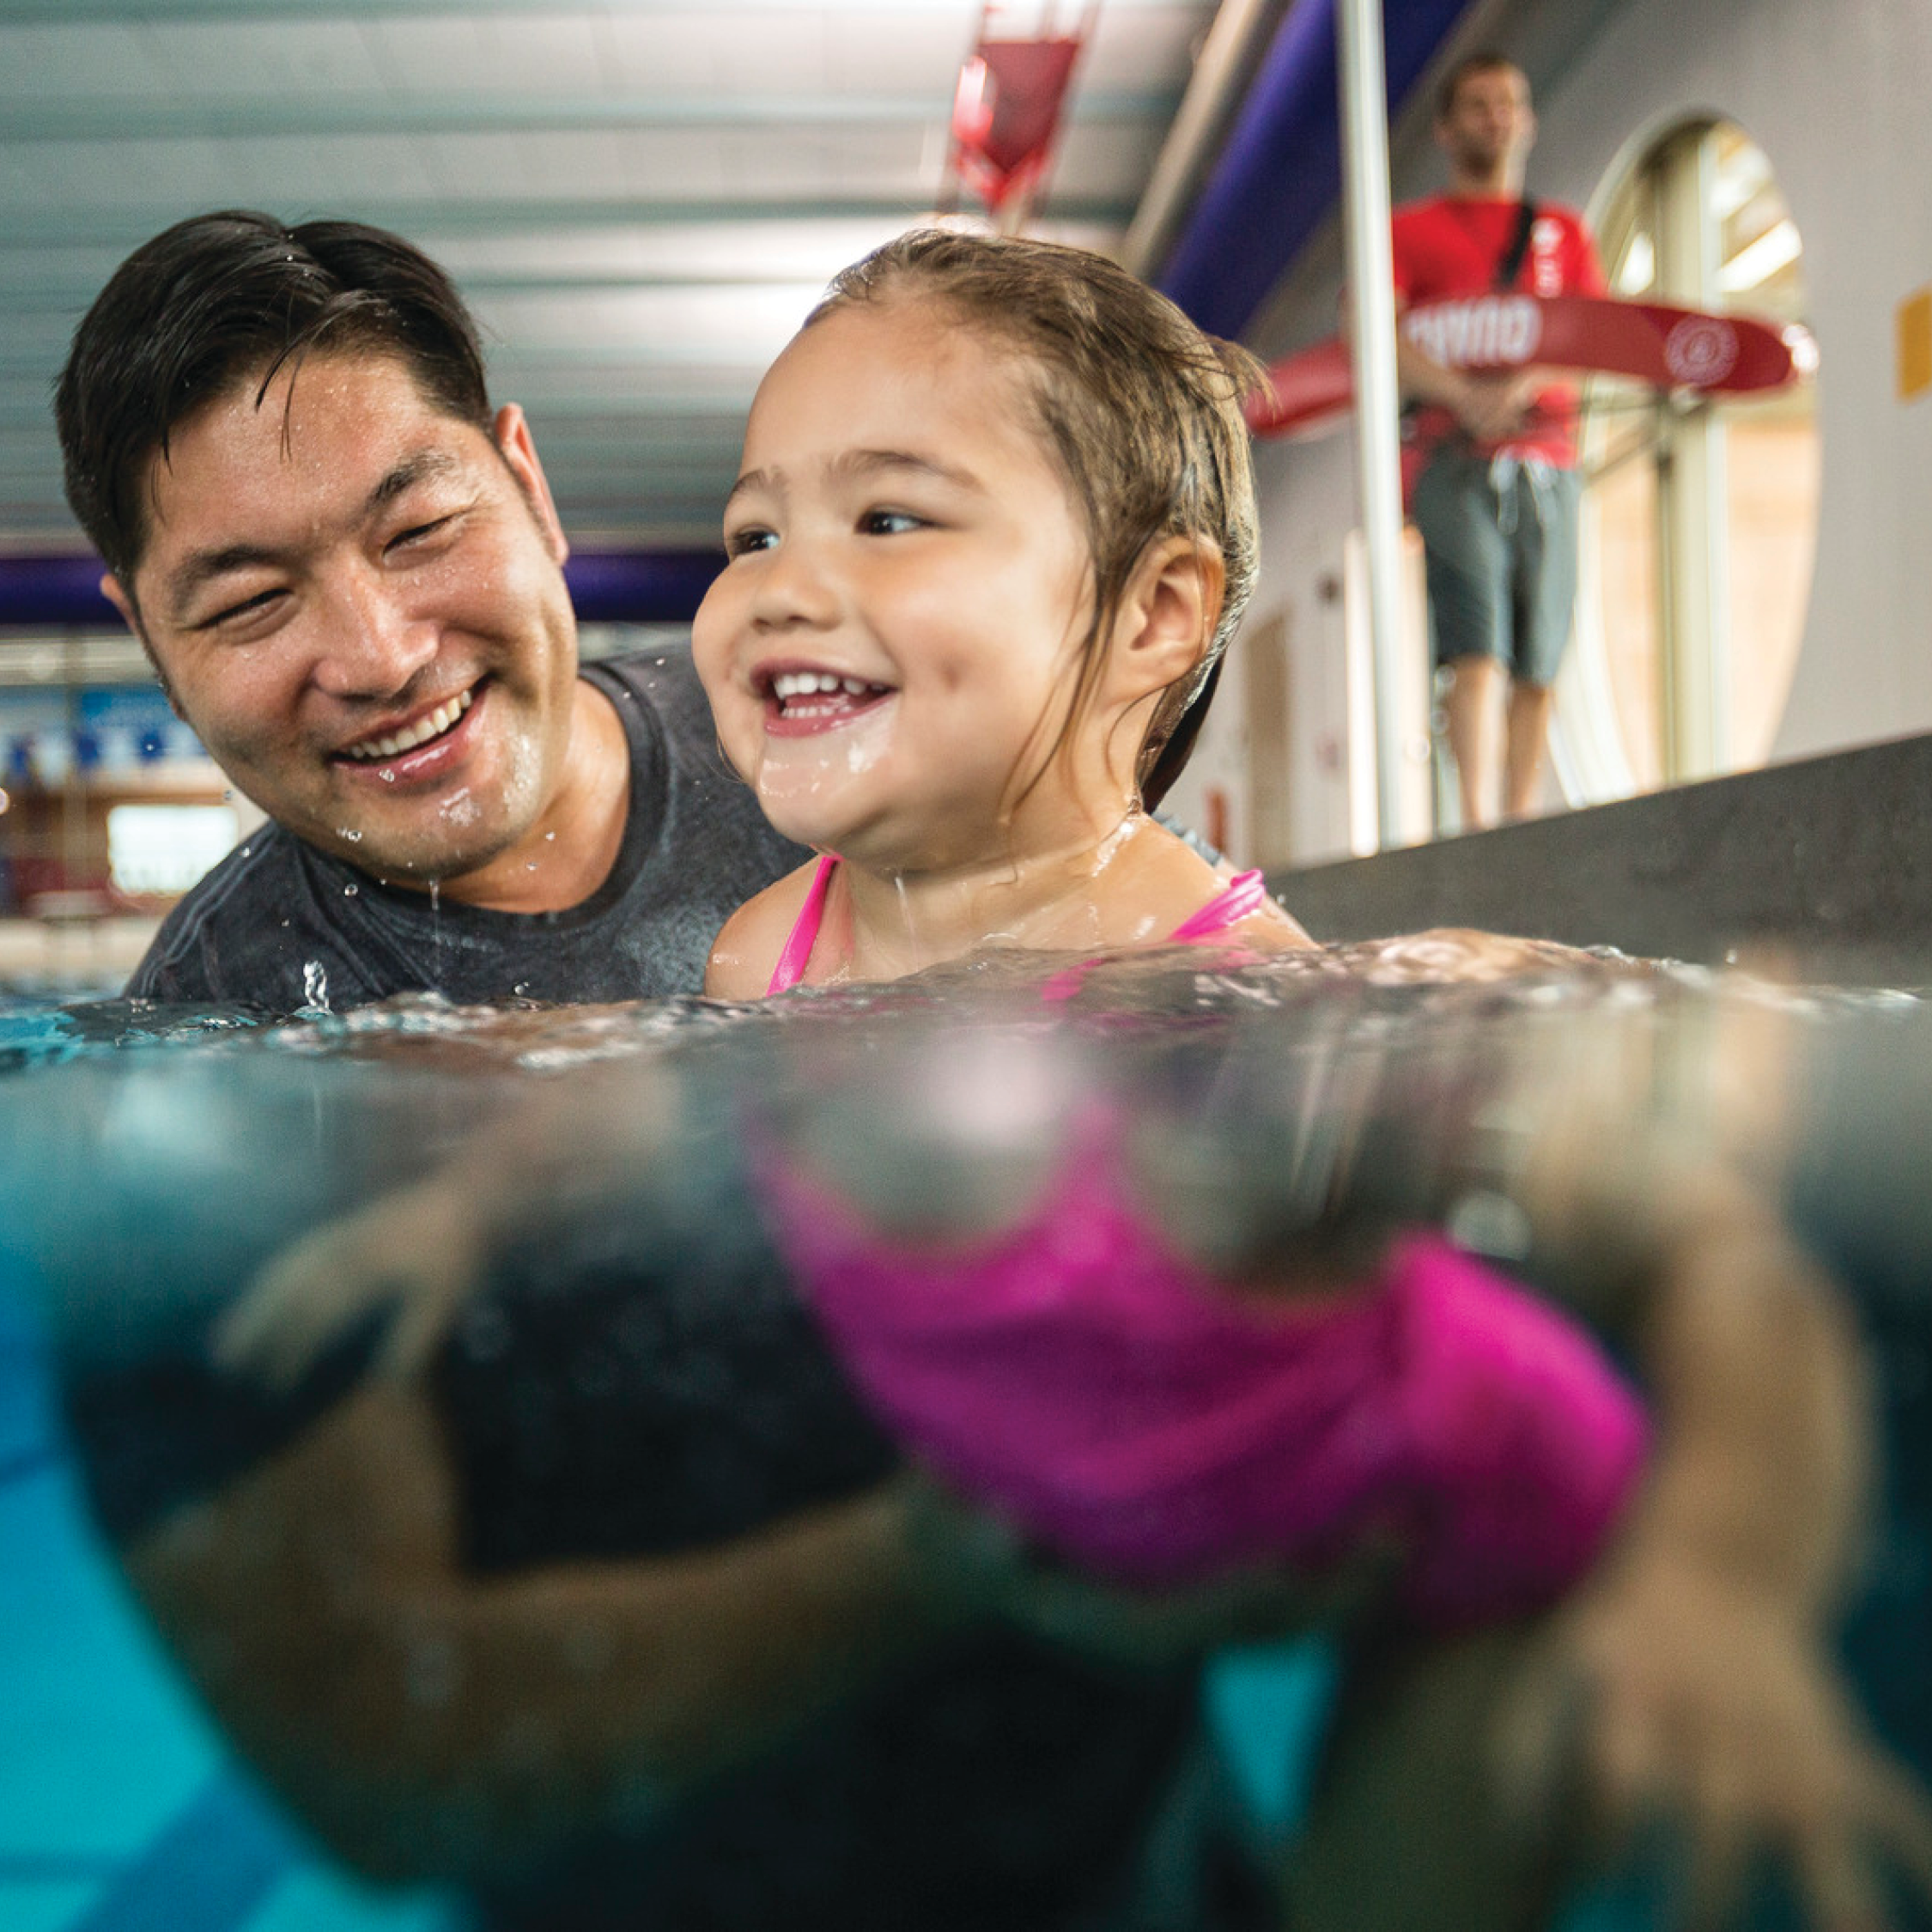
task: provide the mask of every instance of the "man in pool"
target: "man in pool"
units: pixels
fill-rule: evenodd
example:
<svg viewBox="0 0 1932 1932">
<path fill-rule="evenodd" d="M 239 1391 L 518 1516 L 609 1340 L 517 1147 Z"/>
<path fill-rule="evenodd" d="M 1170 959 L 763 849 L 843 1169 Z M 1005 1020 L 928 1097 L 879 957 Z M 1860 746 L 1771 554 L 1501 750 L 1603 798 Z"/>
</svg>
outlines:
<svg viewBox="0 0 1932 1932">
<path fill-rule="evenodd" d="M 718 758 L 708 706 L 682 651 L 582 666 L 562 568 L 567 544 L 521 409 L 489 407 L 475 325 L 440 269 L 397 237 L 349 222 L 282 223 L 239 212 L 185 221 L 135 252 L 78 330 L 56 401 L 70 503 L 108 567 L 103 587 L 147 651 L 171 701 L 234 781 L 271 821 L 192 891 L 168 920 L 128 990 L 169 1000 L 341 1008 L 427 987 L 460 1001 L 623 999 L 696 990 L 711 939 L 735 906 L 800 860 Z"/>
<path fill-rule="evenodd" d="M 1190 1605 L 1128 1607 L 1169 1649 L 1133 1668 L 1092 1654 L 1099 1599 L 1055 1578 L 1042 1607 L 992 1530 L 923 1493 L 853 1402 L 741 1215 L 717 1216 L 718 1262 L 689 1306 L 649 1253 L 580 1226 L 550 1230 L 492 1275 L 485 1321 L 463 1321 L 434 1365 L 268 1418 L 216 1376 L 173 1396 L 207 1437 L 193 1471 L 121 1433 L 131 1475 L 102 1504 L 145 1597 L 234 1733 L 334 1843 L 370 1869 L 469 1880 L 503 1925 L 1053 1929 L 1260 1928 L 1274 1911 L 1227 1832 L 1202 1765 Z M 185 223 L 136 252 L 82 324 L 58 401 L 72 501 L 109 567 L 108 585 L 185 718 L 276 823 L 188 898 L 134 981 L 137 992 L 290 1009 L 437 986 L 456 999 L 591 999 L 696 989 L 711 936 L 730 907 L 794 862 L 709 760 L 710 726 L 681 658 L 578 676 L 560 532 L 521 412 L 489 410 L 467 319 L 434 266 L 377 230 L 224 215 Z M 1631 1813 L 1685 1798 L 1717 1859 L 1762 1838 L 1855 1888 L 1873 1817 L 1837 1764 L 1795 1795 L 1735 1783 L 1767 1754 L 1674 1757 L 1682 1686 L 1717 1735 L 1756 1737 L 1705 1696 L 1741 1681 L 1752 1625 L 1677 1614 L 1673 1510 L 1731 1564 L 1808 1431 L 1799 1403 L 1744 1396 L 1819 1393 L 1844 1361 L 1822 1303 L 1771 1307 L 1721 1291 L 1670 1299 L 1657 1343 L 1662 1425 L 1692 1451 L 1547 1638 L 1546 1680 L 1598 1692 L 1598 1773 Z M 1299 1903 L 1310 1926 L 1400 1923 L 1388 1850 L 1358 1831 L 1317 1839 Z M 1333 1781 L 1345 1816 L 1379 1815 L 1389 1709 L 1467 1741 L 1420 1693 L 1355 1721 Z M 1798 1670 L 1783 1713 L 1838 1715 L 1801 1641 L 1758 1650 Z M 1695 1479 L 1721 1442 L 1742 1500 Z M 1836 1552 L 1791 1552 L 1772 1535 L 1769 1558 L 1805 1574 Z M 1473 1788 L 1467 1760 L 1441 1783 L 1446 1799 Z M 1695 1774 L 1714 1762 L 1731 1781 L 1712 1796 Z M 1820 1436 L 1821 1484 L 1846 1460 Z"/>
</svg>

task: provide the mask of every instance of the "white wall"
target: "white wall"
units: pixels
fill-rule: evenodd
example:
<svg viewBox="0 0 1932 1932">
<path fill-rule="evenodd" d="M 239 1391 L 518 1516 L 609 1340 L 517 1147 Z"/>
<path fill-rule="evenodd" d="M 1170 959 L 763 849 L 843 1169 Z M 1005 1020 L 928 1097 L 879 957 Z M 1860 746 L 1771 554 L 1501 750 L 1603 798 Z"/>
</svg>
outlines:
<svg viewBox="0 0 1932 1932">
<path fill-rule="evenodd" d="M 1739 122 L 1767 152 L 1803 238 L 1811 322 L 1820 343 L 1824 490 L 1816 570 L 1802 655 L 1775 756 L 1786 758 L 1932 729 L 1932 398 L 1896 398 L 1895 318 L 1899 304 L 1932 276 L 1932 0 L 1625 0 L 1538 101 L 1541 132 L 1530 173 L 1533 192 L 1586 207 L 1632 145 L 1682 119 L 1718 113 Z M 1288 609 L 1293 663 L 1296 850 L 1303 860 L 1338 855 L 1346 847 L 1346 776 L 1323 770 L 1323 745 L 1342 730 L 1340 617 L 1324 618 L 1319 580 L 1340 571 L 1342 537 L 1353 518 L 1353 467 L 1345 436 L 1260 449 L 1265 569 L 1255 610 Z M 1261 341 L 1273 352 L 1332 331 L 1340 276 L 1333 242 L 1316 249 L 1265 321 Z M 1234 847 L 1241 853 L 1244 773 L 1237 688 L 1218 706 L 1181 805 L 1216 783 L 1233 799 Z M 1398 149 L 1394 185 L 1400 199 L 1438 185 L 1437 169 L 1412 118 Z"/>
</svg>

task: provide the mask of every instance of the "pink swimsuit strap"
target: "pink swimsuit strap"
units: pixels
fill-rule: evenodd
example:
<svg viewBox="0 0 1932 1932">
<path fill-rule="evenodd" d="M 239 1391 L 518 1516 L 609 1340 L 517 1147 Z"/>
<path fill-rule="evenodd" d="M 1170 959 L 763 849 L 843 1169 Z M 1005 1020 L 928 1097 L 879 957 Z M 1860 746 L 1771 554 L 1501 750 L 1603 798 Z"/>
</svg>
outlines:
<svg viewBox="0 0 1932 1932">
<path fill-rule="evenodd" d="M 1196 944 L 1214 938 L 1260 912 L 1269 902 L 1262 872 L 1257 869 L 1238 873 L 1225 888 L 1175 929 L 1170 936 L 1170 944 Z"/>
<path fill-rule="evenodd" d="M 818 857 L 805 902 L 781 951 L 767 990 L 767 997 L 792 989 L 801 982 L 819 933 L 831 881 L 840 862 L 836 854 L 826 854 Z M 1223 890 L 1176 928 L 1169 937 L 1169 944 L 1199 944 L 1216 937 L 1256 914 L 1268 902 L 1262 872 L 1252 870 L 1237 874 Z M 1057 975 L 1046 997 L 1064 999 L 1070 993 L 1054 990 L 1066 975 Z"/>
<path fill-rule="evenodd" d="M 802 979 L 818 935 L 831 880 L 840 862 L 836 854 L 826 854 L 819 856 L 803 906 L 779 956 L 767 992 L 768 997 L 794 988 Z"/>
</svg>

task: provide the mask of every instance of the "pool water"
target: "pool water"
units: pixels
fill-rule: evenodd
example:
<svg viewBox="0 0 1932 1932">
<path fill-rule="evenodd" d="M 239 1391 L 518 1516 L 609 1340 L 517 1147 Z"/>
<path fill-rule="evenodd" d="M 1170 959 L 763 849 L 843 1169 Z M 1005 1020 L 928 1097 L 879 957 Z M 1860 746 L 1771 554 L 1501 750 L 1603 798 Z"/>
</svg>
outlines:
<svg viewBox="0 0 1932 1932">
<path fill-rule="evenodd" d="M 358 1884 L 308 1842 L 229 1751 L 155 1637 L 95 1532 L 60 1427 L 42 1348 L 22 1314 L 20 1275 L 32 1262 L 0 1255 L 0 1709 L 13 1714 L 0 1733 L 0 1926 L 7 1932 L 456 1932 L 461 1911 L 434 1893 L 398 1894 Z M 1205 1693 L 1234 1775 L 1267 1840 L 1285 1840 L 1304 1800 L 1313 1749 L 1334 1695 L 1334 1659 L 1324 1645 L 1253 1646 L 1227 1654 L 1211 1674 Z"/>
<path fill-rule="evenodd" d="M 53 1406 L 45 1358 L 23 1315 L 21 1271 L 31 1264 L 15 1255 L 0 1258 L 0 1927 L 15 1932 L 434 1932 L 451 1920 L 437 1900 L 379 1895 L 349 1881 L 305 1843 L 234 1759 L 165 1657 L 91 1526 Z"/>
<path fill-rule="evenodd" d="M 49 1305 L 46 1271 L 18 1236 L 0 1231 L 0 1929 L 18 1932 L 447 1932 L 461 1914 L 435 1893 L 378 1892 L 348 1877 L 303 1837 L 228 1747 L 159 1645 L 93 1525 L 56 1406 L 47 1351 L 31 1310 Z M 1897 1206 L 1919 1185 L 1916 1154 L 1868 1200 L 1833 1182 L 1814 1188 L 1865 1226 L 1892 1221 L 1892 1242 L 1855 1291 L 1879 1362 L 1878 1416 L 1886 1453 L 1884 1524 L 1845 1631 L 1845 1653 L 1876 1729 L 1923 1768 L 1932 1765 L 1932 1647 L 1923 1640 L 1932 1590 L 1932 1243 Z M 1336 1685 L 1335 1657 L 1321 1643 L 1261 1646 L 1224 1655 L 1206 1679 L 1206 1706 L 1261 1839 L 1280 1844 L 1291 1836 Z M 585 1065 L 678 1030 L 679 1019 L 526 1015 L 475 1024 L 405 1007 L 385 1021 L 289 1030 L 285 1053 L 328 1060 L 386 1048 L 398 1061 L 483 1044 L 495 1078 L 507 1056 L 525 1073 Z M 100 1006 L 80 1017 L 39 1003 L 0 1005 L 0 1062 L 39 1079 L 67 1063 L 134 1066 L 148 1049 L 216 1060 L 252 1031 L 238 1016 L 185 1019 Z M 1564 1932 L 1627 1932 L 1653 1921 L 1655 1900 L 1642 1883 L 1607 1881 L 1575 1900 L 1562 1917 Z M 1775 1904 L 1752 1922 L 1765 1928 L 1792 1922 Z M 1857 1170 L 1879 1188 L 1885 1163 L 1860 1159 Z M 1840 1085 L 1869 1095 L 1862 1074 Z M 163 1247 L 180 1230 L 156 1226 Z"/>
</svg>

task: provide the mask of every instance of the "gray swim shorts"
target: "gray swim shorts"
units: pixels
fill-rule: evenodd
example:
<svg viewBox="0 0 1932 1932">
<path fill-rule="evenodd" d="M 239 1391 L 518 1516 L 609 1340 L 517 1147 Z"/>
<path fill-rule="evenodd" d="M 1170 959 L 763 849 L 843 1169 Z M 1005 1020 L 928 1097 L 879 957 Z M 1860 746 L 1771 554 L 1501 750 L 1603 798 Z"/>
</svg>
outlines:
<svg viewBox="0 0 1932 1932">
<path fill-rule="evenodd" d="M 1552 683 L 1571 633 L 1577 580 L 1577 536 L 1582 483 L 1574 471 L 1505 456 L 1495 459 L 1451 449 L 1437 453 L 1414 485 L 1409 513 L 1425 543 L 1431 629 L 1437 665 L 1471 654 L 1501 659 L 1516 681 L 1541 686 Z"/>
</svg>

